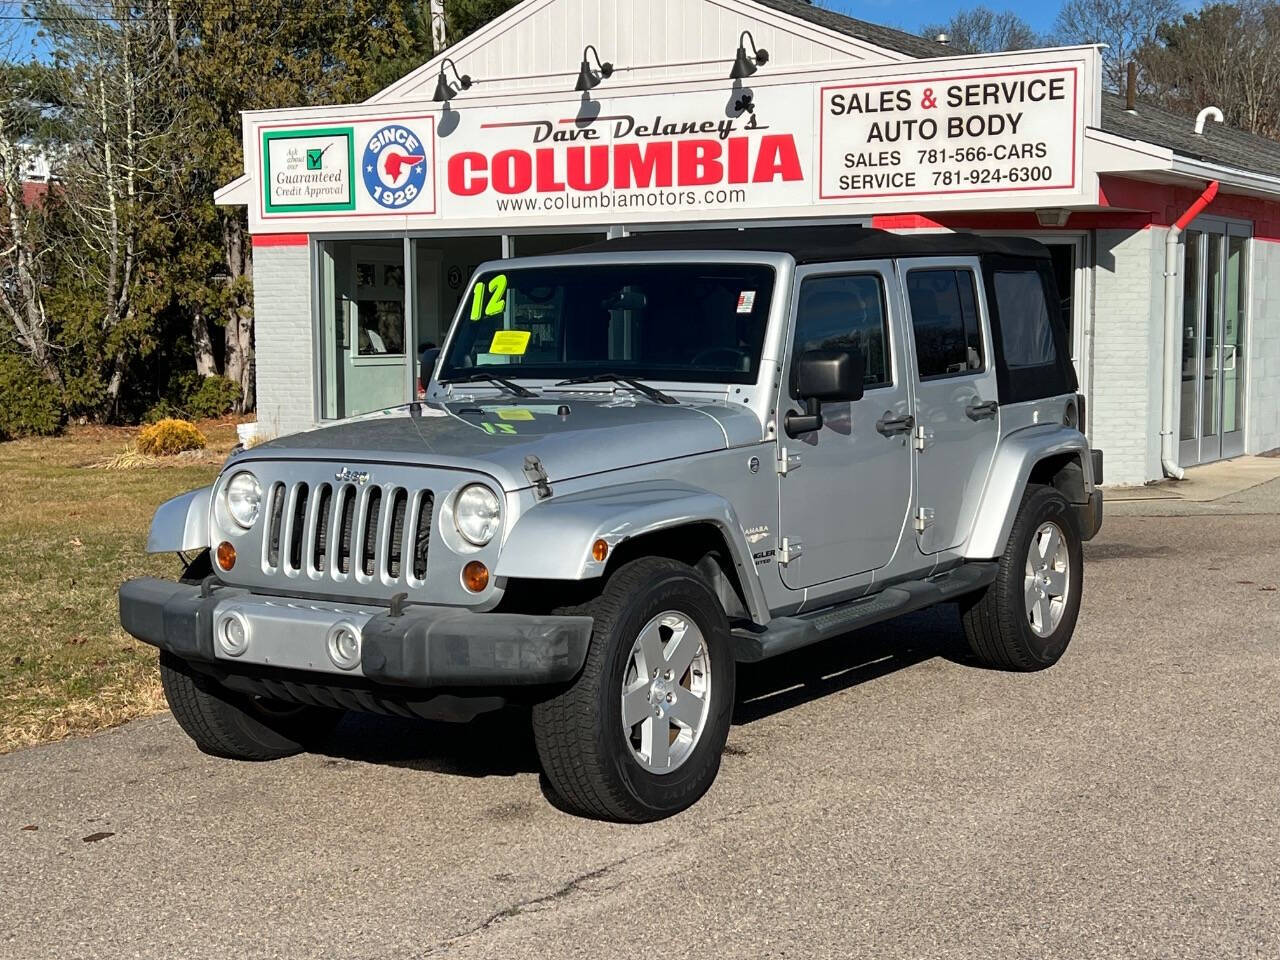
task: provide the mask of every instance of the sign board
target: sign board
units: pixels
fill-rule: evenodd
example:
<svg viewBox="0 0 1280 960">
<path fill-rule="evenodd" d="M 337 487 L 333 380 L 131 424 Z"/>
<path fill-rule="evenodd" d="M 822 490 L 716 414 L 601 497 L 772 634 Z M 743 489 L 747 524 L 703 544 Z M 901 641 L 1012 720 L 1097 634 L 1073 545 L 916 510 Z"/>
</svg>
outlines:
<svg viewBox="0 0 1280 960">
<path fill-rule="evenodd" d="M 246 148 L 257 153 L 258 196 L 252 230 L 332 229 L 483 228 L 851 215 L 973 209 L 1020 209 L 1096 201 L 1083 158 L 1084 129 L 1098 108 L 1096 48 L 901 63 L 830 71 L 819 79 L 753 76 L 754 87 L 710 81 L 674 92 L 550 96 L 534 103 L 479 101 L 419 105 L 396 114 L 374 104 L 317 113 L 310 121 L 259 114 L 246 115 Z"/>
<path fill-rule="evenodd" d="M 435 114 L 421 114 L 373 118 L 343 125 L 285 124 L 260 127 L 260 215 L 263 219 L 309 217 L 379 217 L 391 214 L 432 215 L 436 213 Z"/>
<path fill-rule="evenodd" d="M 1080 66 L 1066 66 L 999 71 L 983 70 L 952 75 L 848 82 L 820 87 L 821 114 L 819 200 L 826 201 L 967 194 L 1074 191 L 1077 183 Z"/>
</svg>

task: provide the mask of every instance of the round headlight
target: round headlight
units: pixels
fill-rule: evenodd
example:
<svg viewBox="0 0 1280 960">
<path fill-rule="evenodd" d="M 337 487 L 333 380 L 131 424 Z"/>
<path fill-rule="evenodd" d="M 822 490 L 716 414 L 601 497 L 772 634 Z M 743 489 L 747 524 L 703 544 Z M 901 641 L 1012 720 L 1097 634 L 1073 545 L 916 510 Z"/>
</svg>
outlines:
<svg viewBox="0 0 1280 960">
<path fill-rule="evenodd" d="M 246 529 L 253 526 L 259 516 L 262 498 L 262 486 L 253 473 L 241 472 L 234 475 L 225 487 L 225 499 L 228 512 L 235 522 Z"/>
<path fill-rule="evenodd" d="M 485 546 L 491 541 L 498 531 L 500 524 L 500 503 L 498 498 L 488 487 L 481 484 L 471 484 L 461 490 L 456 499 L 454 510 L 454 519 L 457 530 L 466 540 L 476 546 Z"/>
</svg>

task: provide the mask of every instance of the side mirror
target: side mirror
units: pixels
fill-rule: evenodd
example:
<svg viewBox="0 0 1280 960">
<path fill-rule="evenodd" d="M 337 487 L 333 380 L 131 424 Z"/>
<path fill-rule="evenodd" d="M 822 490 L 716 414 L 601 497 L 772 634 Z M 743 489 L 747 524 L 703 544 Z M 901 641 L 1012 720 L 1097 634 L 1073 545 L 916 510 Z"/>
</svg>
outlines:
<svg viewBox="0 0 1280 960">
<path fill-rule="evenodd" d="M 865 358 L 860 349 L 821 349 L 805 351 L 796 362 L 796 375 L 797 391 L 806 404 L 805 414 L 788 412 L 784 420 L 784 427 L 789 437 L 794 437 L 819 430 L 823 424 L 821 405 L 825 402 L 852 402 L 862 399 L 864 392 Z"/>
</svg>

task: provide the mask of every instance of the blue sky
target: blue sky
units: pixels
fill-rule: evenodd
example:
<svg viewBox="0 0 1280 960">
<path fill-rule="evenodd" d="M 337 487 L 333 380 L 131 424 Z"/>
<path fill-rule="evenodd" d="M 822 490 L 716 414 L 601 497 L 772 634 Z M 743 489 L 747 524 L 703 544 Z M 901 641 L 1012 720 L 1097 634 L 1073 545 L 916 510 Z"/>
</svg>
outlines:
<svg viewBox="0 0 1280 960">
<path fill-rule="evenodd" d="M 829 0 L 821 4 L 835 11 L 860 19 L 917 33 L 922 25 L 946 22 L 957 11 L 970 9 L 983 4 L 984 0 L 961 2 L 954 0 L 919 0 L 906 4 L 899 0 Z M 1060 5 L 1056 2 L 1040 3 L 1003 3 L 998 0 L 985 0 L 985 5 L 998 11 L 1013 10 L 1039 32 L 1046 32 L 1051 28 Z"/>
</svg>

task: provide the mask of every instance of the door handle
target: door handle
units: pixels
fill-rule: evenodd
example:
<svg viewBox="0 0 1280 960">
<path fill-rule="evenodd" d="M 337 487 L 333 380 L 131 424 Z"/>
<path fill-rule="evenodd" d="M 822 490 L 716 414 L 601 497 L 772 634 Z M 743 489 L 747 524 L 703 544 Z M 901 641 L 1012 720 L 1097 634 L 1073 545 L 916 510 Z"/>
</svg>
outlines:
<svg viewBox="0 0 1280 960">
<path fill-rule="evenodd" d="M 911 432 L 916 424 L 913 415 L 897 416 L 893 415 L 892 411 L 886 411 L 882 417 L 876 422 L 876 430 L 884 436 L 888 437 Z"/>
<path fill-rule="evenodd" d="M 973 421 L 994 418 L 998 411 L 998 401 L 993 400 L 983 402 L 974 397 L 974 401 L 967 405 L 965 409 L 966 416 Z"/>
</svg>

